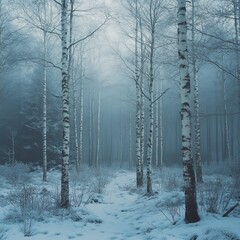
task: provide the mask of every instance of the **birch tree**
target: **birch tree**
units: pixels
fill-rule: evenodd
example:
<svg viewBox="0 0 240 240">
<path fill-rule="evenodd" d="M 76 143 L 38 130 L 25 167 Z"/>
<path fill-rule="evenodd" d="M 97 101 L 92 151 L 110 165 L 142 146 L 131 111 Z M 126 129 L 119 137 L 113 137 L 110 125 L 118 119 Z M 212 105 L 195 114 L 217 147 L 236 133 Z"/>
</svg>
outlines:
<svg viewBox="0 0 240 240">
<path fill-rule="evenodd" d="M 156 40 L 157 34 L 156 36 L 157 25 L 160 19 L 162 5 L 160 0 L 148 0 L 145 6 L 142 7 L 143 16 L 147 16 L 144 20 L 144 24 L 145 24 L 149 35 L 148 39 L 149 57 L 148 61 L 149 61 L 148 85 L 148 90 L 149 98 L 148 96 L 149 110 L 149 130 L 147 140 L 147 193 L 150 194 L 152 193 L 152 167 L 153 141 L 153 136 L 154 116 L 154 112 L 153 108 L 154 104 L 154 90 L 153 86 L 155 78 L 156 71 L 154 63 L 155 61 Z"/>
<path fill-rule="evenodd" d="M 44 55 L 43 57 L 44 61 L 44 65 L 43 84 L 43 128 L 42 132 L 43 130 L 42 136 L 43 134 L 43 181 L 47 181 L 47 68 L 46 64 L 47 52 L 47 32 L 46 25 L 44 25 L 43 32 L 43 41 L 44 45 L 43 47 L 44 51 Z M 43 3 L 44 19 L 45 24 L 47 19 L 46 14 L 47 9 L 46 6 L 46 0 L 44 0 Z"/>
<path fill-rule="evenodd" d="M 144 158 L 145 140 L 144 142 L 145 133 L 144 135 L 145 125 L 145 98 L 142 92 L 141 91 L 140 102 L 141 109 L 140 118 L 140 127 L 141 145 L 141 175 L 143 179 L 143 172 Z M 141 65 L 140 70 L 140 88 L 143 89 L 144 89 L 145 85 L 144 71 L 145 67 L 145 44 L 143 33 L 142 19 L 139 15 L 139 20 L 140 38 L 140 49 L 141 53 L 140 58 Z"/>
<path fill-rule="evenodd" d="M 237 0 L 233 0 L 234 10 L 234 24 L 235 34 L 236 52 L 235 50 L 236 56 L 236 73 L 235 73 L 237 77 L 236 81 L 238 92 L 237 103 L 238 101 L 238 106 L 237 110 L 240 111 L 240 80 L 239 82 L 240 76 L 240 64 L 239 49 L 239 45 L 240 27 L 240 2 Z M 238 124 L 238 130 L 237 135 L 239 139 L 240 136 L 240 124 Z M 238 146 L 237 156 L 238 155 L 237 157 L 240 158 L 240 151 Z M 239 121 L 240 123 L 240 119 L 239 117 Z"/>
<path fill-rule="evenodd" d="M 136 170 L 136 177 L 137 187 L 141 187 L 143 184 L 143 168 L 141 156 L 141 95 L 140 84 L 139 79 L 140 81 L 139 74 L 139 22 L 138 15 L 139 17 L 138 8 L 138 0 L 136 0 L 135 5 L 135 74 L 136 94 L 136 155 L 137 159 Z"/>
<path fill-rule="evenodd" d="M 49 34 L 54 32 L 55 26 L 53 14 L 53 10 L 52 3 L 47 0 L 34 1 L 30 3 L 22 0 L 16 2 L 17 6 L 23 11 L 23 16 L 20 18 L 30 26 L 40 31 L 42 35 L 43 47 L 43 54 L 42 59 L 39 59 L 43 66 L 42 90 L 42 147 L 43 159 L 42 163 L 43 167 L 43 181 L 47 181 L 47 122 L 47 59 L 48 51 L 47 47 L 49 39 Z"/>
<path fill-rule="evenodd" d="M 71 83 L 73 91 L 73 113 L 74 129 L 75 149 L 75 158 L 76 170 L 79 174 L 80 169 L 79 150 L 78 128 L 77 119 L 77 80 L 79 79 L 77 75 L 78 73 L 81 77 L 81 71 L 80 74 L 78 70 L 74 71 L 74 61 L 74 57 L 73 44 L 72 46 L 73 40 L 73 24 L 74 10 L 74 6 L 75 0 L 70 0 L 70 5 L 69 24 L 69 46 L 70 46 L 68 50 L 69 54 L 68 61 L 68 73 L 69 83 L 71 79 Z M 74 75 L 75 71 L 77 73 Z M 81 56 L 81 51 L 80 54 Z"/>
<path fill-rule="evenodd" d="M 14 129 L 10 128 L 9 131 L 11 143 L 11 156 L 10 160 L 11 159 L 10 163 L 11 165 L 15 165 L 16 161 L 15 156 L 15 151 L 16 139 L 17 131 Z"/>
<path fill-rule="evenodd" d="M 200 220 L 198 213 L 196 195 L 196 188 L 195 177 L 192 158 L 191 153 L 191 119 L 190 96 L 190 81 L 188 60 L 187 39 L 187 29 L 186 6 L 186 0 L 178 0 L 178 47 L 179 67 L 181 87 L 181 113 L 182 135 L 182 148 L 183 170 L 184 179 L 185 197 L 185 219 L 186 223 L 191 223 L 196 222 Z"/>
<path fill-rule="evenodd" d="M 160 98 L 159 109 L 160 107 L 159 112 L 159 125 L 160 129 L 159 133 L 160 137 L 159 135 L 160 141 L 160 169 L 162 169 L 163 165 L 163 100 L 164 99 Z M 160 92 L 163 92 L 162 80 L 161 82 L 160 80 Z"/>
<path fill-rule="evenodd" d="M 79 168 L 83 161 L 83 76 L 84 78 L 83 69 L 83 58 L 81 54 L 81 61 L 80 66 L 81 64 L 80 70 L 81 74 L 80 85 L 80 112 L 79 129 L 79 164 Z"/>
<path fill-rule="evenodd" d="M 192 3 L 192 27 L 191 31 L 192 39 L 192 67 L 193 71 L 194 91 L 194 105 L 195 119 L 194 117 L 195 122 L 194 126 L 195 136 L 195 151 L 196 171 L 196 179 L 198 183 L 202 183 L 203 182 L 202 173 L 202 169 L 201 148 L 201 134 L 200 127 L 199 106 L 199 99 L 198 74 L 197 63 L 195 55 L 196 50 L 195 43 L 195 0 L 193 0 Z"/>
<path fill-rule="evenodd" d="M 155 166 L 158 167 L 159 167 L 159 107 L 158 103 L 156 103 L 155 108 Z M 158 93 L 158 91 L 156 91 L 156 96 Z"/>
<path fill-rule="evenodd" d="M 92 36 L 109 20 L 109 16 L 105 14 L 105 19 L 102 24 L 97 27 L 91 31 L 85 36 L 73 41 L 73 21 L 74 11 L 74 6 L 75 0 L 62 0 L 61 3 L 56 2 L 61 5 L 61 43 L 62 53 L 61 62 L 62 84 L 62 110 L 63 135 L 62 158 L 61 183 L 61 208 L 69 208 L 69 158 L 70 146 L 69 148 L 70 140 L 70 130 L 69 107 L 69 86 L 70 72 L 72 65 L 73 53 L 72 48 Z M 70 2 L 70 15 L 68 15 L 68 6 Z"/>
<path fill-rule="evenodd" d="M 69 208 L 69 143 L 70 135 L 69 112 L 69 89 L 68 66 L 68 48 L 67 44 L 68 32 L 68 0 L 62 0 L 61 3 L 61 40 L 62 54 L 61 63 L 62 67 L 61 71 L 62 77 L 62 105 L 63 109 L 62 113 L 63 129 L 63 135 L 62 158 L 61 181 L 61 208 Z"/>
<path fill-rule="evenodd" d="M 130 37 L 134 43 L 134 48 L 133 52 L 134 56 L 134 61 L 132 69 L 128 66 L 132 73 L 132 78 L 135 83 L 136 94 L 135 107 L 135 130 L 136 134 L 135 139 L 136 164 L 136 187 L 143 187 L 143 168 L 144 146 L 144 101 L 142 91 L 144 78 L 143 77 L 143 45 L 144 45 L 143 38 L 143 34 L 140 10 L 141 8 L 142 1 L 136 0 L 132 1 L 130 0 L 126 0 L 127 5 L 124 6 L 128 11 L 130 13 L 131 21 L 133 21 L 134 29 L 134 35 Z"/>
<path fill-rule="evenodd" d="M 97 141 L 96 158 L 96 168 L 99 169 L 99 165 L 100 151 L 100 125 L 101 109 L 101 100 L 100 83 L 100 77 L 98 77 L 98 100 L 97 117 Z M 100 71 L 100 66 L 99 69 Z"/>
<path fill-rule="evenodd" d="M 228 159 L 231 158 L 230 143 L 229 128 L 228 115 L 227 117 L 228 112 L 227 103 L 227 98 L 226 83 L 226 79 L 225 74 L 222 70 L 222 75 L 223 93 L 222 91 L 224 106 L 224 129 L 225 143 L 226 155 L 223 157 Z"/>
</svg>

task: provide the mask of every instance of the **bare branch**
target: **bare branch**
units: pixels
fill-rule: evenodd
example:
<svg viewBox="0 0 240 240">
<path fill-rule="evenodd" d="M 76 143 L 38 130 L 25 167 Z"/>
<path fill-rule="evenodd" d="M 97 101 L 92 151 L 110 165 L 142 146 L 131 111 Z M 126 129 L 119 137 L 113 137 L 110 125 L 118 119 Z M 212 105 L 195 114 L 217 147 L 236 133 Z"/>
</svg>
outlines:
<svg viewBox="0 0 240 240">
<path fill-rule="evenodd" d="M 32 57 L 30 58 L 19 58 L 14 62 L 27 61 L 31 61 L 32 63 L 36 63 L 38 61 L 42 62 L 40 63 L 44 62 L 49 64 L 50 65 L 45 67 L 53 67 L 57 69 L 61 70 L 61 67 L 52 62 L 45 59 L 40 58 L 36 58 Z"/>
<path fill-rule="evenodd" d="M 103 27 L 110 18 L 108 17 L 107 16 L 103 23 L 99 26 L 86 36 L 72 43 L 68 46 L 68 50 L 69 49 L 73 46 L 85 40 L 94 35 L 97 31 Z"/>
<path fill-rule="evenodd" d="M 61 3 L 57 2 L 59 1 L 53 0 L 54 2 L 60 6 L 61 6 Z"/>
<path fill-rule="evenodd" d="M 239 81 L 240 79 L 234 74 L 229 70 L 225 68 L 225 67 L 218 63 L 219 62 L 214 61 L 208 57 L 203 55 L 201 56 L 205 57 L 203 59 L 201 58 L 198 59 L 203 60 L 214 65 L 221 70 L 228 74 L 234 78 Z"/>
<path fill-rule="evenodd" d="M 204 35 L 214 38 L 223 42 L 235 45 L 240 45 L 232 41 L 226 40 L 220 37 L 213 35 L 209 33 L 204 32 L 199 29 L 195 27 L 193 27 L 196 31 Z M 192 26 L 190 23 L 189 25 L 192 27 Z"/>
<path fill-rule="evenodd" d="M 162 93 L 161 93 L 159 97 L 157 97 L 153 102 L 152 100 L 152 104 L 153 104 L 161 98 L 170 88 L 165 89 Z"/>
</svg>

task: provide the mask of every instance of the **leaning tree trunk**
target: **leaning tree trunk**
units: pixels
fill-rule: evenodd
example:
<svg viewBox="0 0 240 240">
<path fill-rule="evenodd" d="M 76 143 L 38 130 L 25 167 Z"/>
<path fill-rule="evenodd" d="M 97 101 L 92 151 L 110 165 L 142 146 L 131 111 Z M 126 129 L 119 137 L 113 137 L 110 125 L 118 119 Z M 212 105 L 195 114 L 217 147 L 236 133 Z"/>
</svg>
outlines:
<svg viewBox="0 0 240 240">
<path fill-rule="evenodd" d="M 61 0 L 61 37 L 62 53 L 62 57 L 61 61 L 62 67 L 61 74 L 62 72 L 62 93 L 63 115 L 63 138 L 62 157 L 61 180 L 61 208 L 69 208 L 69 145 L 70 135 L 69 112 L 69 89 L 68 66 L 68 57 L 67 38 L 68 32 L 67 23 L 67 19 L 68 11 L 67 13 L 68 4 L 68 0 Z"/>
<path fill-rule="evenodd" d="M 202 173 L 202 168 L 201 149 L 201 135 L 200 128 L 199 109 L 199 94 L 198 79 L 197 72 L 198 74 L 197 68 L 197 64 L 195 54 L 195 29 L 194 31 L 195 23 L 195 5 L 193 0 L 192 2 L 192 58 L 193 70 L 194 90 L 194 101 L 195 121 L 194 129 L 195 133 L 195 151 L 196 171 L 196 178 L 198 183 L 202 183 L 203 182 Z"/>
<path fill-rule="evenodd" d="M 186 7 L 186 0 L 178 0 L 178 46 L 179 66 L 181 86 L 181 113 L 182 135 L 182 147 L 183 169 L 184 180 L 185 196 L 185 219 L 186 223 L 191 223 L 196 222 L 200 220 L 198 213 L 196 195 L 196 189 L 195 176 L 193 167 L 193 163 L 191 153 L 191 119 L 190 96 L 190 81 L 188 60 L 187 41 L 187 30 Z"/>
</svg>

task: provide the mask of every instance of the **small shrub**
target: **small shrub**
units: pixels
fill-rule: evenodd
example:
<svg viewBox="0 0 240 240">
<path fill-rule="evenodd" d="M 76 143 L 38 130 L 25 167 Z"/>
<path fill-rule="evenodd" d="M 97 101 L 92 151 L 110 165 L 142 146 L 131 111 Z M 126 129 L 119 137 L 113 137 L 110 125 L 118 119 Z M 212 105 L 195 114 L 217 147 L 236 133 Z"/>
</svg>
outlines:
<svg viewBox="0 0 240 240">
<path fill-rule="evenodd" d="M 181 215 L 181 211 L 184 203 L 184 195 L 177 192 L 172 192 L 174 193 L 171 193 L 167 196 L 161 201 L 156 204 L 156 206 L 160 208 L 160 210 L 169 221 L 174 225 L 176 222 L 176 217 Z"/>
<path fill-rule="evenodd" d="M 61 195 L 60 190 L 58 185 L 56 185 L 53 190 L 52 198 L 53 200 L 53 204 L 55 208 L 60 208 L 61 206 Z"/>
<path fill-rule="evenodd" d="M 236 190 L 236 186 L 232 181 L 230 182 L 224 181 L 218 177 L 214 179 L 204 183 L 198 186 L 199 204 L 202 210 L 212 213 L 221 213 L 227 209 L 230 203 L 233 199 L 234 193 Z"/>
<path fill-rule="evenodd" d="M 6 165 L 5 164 L 4 169 L 2 169 L 4 177 L 5 176 L 9 183 L 15 186 L 16 186 L 20 183 L 26 182 L 30 182 L 29 181 L 30 178 L 28 173 L 30 169 L 31 168 L 27 165 L 22 163 L 17 163 L 13 165 Z"/>
<path fill-rule="evenodd" d="M 100 194 L 102 194 L 103 193 L 106 186 L 109 182 L 109 178 L 108 177 L 103 175 L 100 175 L 96 177 L 93 183 L 92 189 L 93 187 L 93 192 Z"/>
<path fill-rule="evenodd" d="M 40 192 L 35 188 L 29 185 L 23 185 L 22 188 L 16 191 L 10 193 L 7 197 L 8 201 L 13 207 L 13 211 L 12 209 L 6 217 L 8 220 L 11 220 L 11 216 L 13 217 L 12 221 L 20 221 L 24 222 L 27 218 L 28 219 L 42 220 L 45 212 L 51 210 L 53 206 L 53 204 L 50 193 L 45 189 L 42 189 Z"/>
<path fill-rule="evenodd" d="M 179 187 L 179 180 L 176 174 L 167 174 L 169 175 L 164 175 L 162 179 L 162 183 L 165 190 L 170 192 L 173 191 L 177 190 Z"/>
<path fill-rule="evenodd" d="M 93 169 L 92 172 L 92 176 L 93 182 L 92 180 L 90 187 L 89 185 L 89 190 L 93 192 L 98 194 L 102 194 L 103 193 L 106 186 L 109 182 L 109 174 L 108 172 L 101 169 Z"/>
<path fill-rule="evenodd" d="M 6 240 L 7 238 L 6 234 L 7 230 L 4 228 L 0 228 L 0 240 Z"/>
<path fill-rule="evenodd" d="M 84 196 L 85 196 L 86 188 L 85 186 L 81 185 L 78 189 L 76 184 L 74 184 L 71 189 L 72 189 L 70 197 L 71 197 L 71 204 L 76 207 L 80 207 L 82 205 Z"/>
</svg>

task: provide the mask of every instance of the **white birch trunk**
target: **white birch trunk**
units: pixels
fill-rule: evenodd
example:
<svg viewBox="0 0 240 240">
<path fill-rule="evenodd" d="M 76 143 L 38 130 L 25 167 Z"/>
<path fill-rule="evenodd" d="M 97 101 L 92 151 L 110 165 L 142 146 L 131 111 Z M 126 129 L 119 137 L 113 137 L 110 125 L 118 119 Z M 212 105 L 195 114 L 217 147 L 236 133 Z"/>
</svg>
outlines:
<svg viewBox="0 0 240 240">
<path fill-rule="evenodd" d="M 80 114 L 79 131 L 79 167 L 80 167 L 83 161 L 83 76 L 82 59 L 81 61 L 81 77 L 80 82 L 81 80 L 80 85 Z"/>
<path fill-rule="evenodd" d="M 47 52 L 46 35 L 46 31 L 43 32 L 44 38 L 44 64 L 43 83 L 43 181 L 47 181 L 47 76 L 46 57 Z M 45 7 L 45 4 L 44 5 Z"/>
<path fill-rule="evenodd" d="M 9 129 L 10 136 L 11 138 L 12 148 L 9 152 L 12 154 L 9 154 L 9 160 L 10 160 L 9 162 L 13 165 L 15 165 L 16 161 L 15 156 L 15 140 L 17 133 L 17 131 L 13 129 L 11 129 L 10 131 Z"/>
<path fill-rule="evenodd" d="M 153 118 L 153 105 L 152 101 L 149 101 L 149 115 L 150 123 L 148 136 L 147 151 L 147 193 L 150 194 L 152 193 L 152 165 L 151 167 L 152 162 L 152 158 L 153 142 L 153 126 L 154 122 Z M 151 95 L 150 99 L 153 99 L 153 92 L 151 89 Z"/>
<path fill-rule="evenodd" d="M 152 26 L 151 33 L 150 52 L 150 57 L 149 62 L 150 60 L 149 67 L 150 67 L 149 72 L 150 79 L 149 80 L 149 118 L 150 122 L 148 135 L 147 148 L 147 193 L 150 194 L 152 193 L 152 162 L 153 142 L 153 126 L 154 122 L 153 107 L 153 85 L 154 77 L 153 62 L 154 58 L 155 38 L 155 28 L 156 27 Z"/>
<path fill-rule="evenodd" d="M 130 112 L 129 123 L 129 170 L 131 169 L 132 161 L 132 121 L 131 114 Z"/>
<path fill-rule="evenodd" d="M 192 1 L 192 50 L 192 60 L 193 70 L 194 90 L 194 100 L 195 120 L 194 128 L 195 132 L 195 151 L 196 171 L 196 179 L 198 183 L 202 183 L 203 182 L 202 173 L 202 169 L 201 150 L 201 134 L 200 127 L 199 108 L 199 90 L 198 85 L 197 66 L 196 59 L 194 53 L 195 55 L 195 29 L 194 31 L 195 23 L 195 1 Z"/>
<path fill-rule="evenodd" d="M 144 156 L 144 151 L 145 147 L 144 138 L 145 136 L 144 132 L 145 114 L 144 109 L 145 111 L 145 99 L 143 94 L 141 91 L 140 100 L 140 104 L 141 108 L 140 113 L 140 139 L 141 137 L 140 146 L 141 165 L 141 171 L 142 183 L 143 181 L 143 174 Z M 141 53 L 141 58 L 140 77 L 140 85 L 141 89 L 144 89 L 144 76 L 143 78 L 144 72 L 144 45 L 143 36 L 142 21 L 140 16 L 139 18 L 140 37 L 140 41 L 141 47 L 140 45 Z"/>
<path fill-rule="evenodd" d="M 75 144 L 76 159 L 75 162 L 76 166 L 76 170 L 79 174 L 80 169 L 79 152 L 79 146 L 78 135 L 77 114 L 77 103 L 76 88 L 76 84 L 73 80 L 72 85 L 73 83 L 73 99 L 74 97 L 73 102 L 74 100 L 73 106 L 74 110 L 73 108 L 74 116 L 74 128 Z"/>
<path fill-rule="evenodd" d="M 202 168 L 201 149 L 201 131 L 200 126 L 199 107 L 199 96 L 198 83 L 198 79 L 196 74 L 196 70 L 192 70 L 194 71 L 194 84 L 195 82 L 194 91 L 194 100 L 195 118 L 195 151 L 196 169 L 196 178 L 198 183 L 202 183 L 203 182 L 202 173 Z M 195 64 L 193 64 L 193 68 L 196 68 Z"/>
<path fill-rule="evenodd" d="M 191 153 L 191 119 L 190 96 L 190 81 L 188 60 L 187 41 L 187 29 L 186 6 L 186 0 L 178 0 L 178 49 L 179 63 L 179 67 L 181 86 L 181 112 L 182 134 L 182 148 L 183 170 L 184 179 L 185 197 L 185 219 L 186 223 L 191 223 L 199 221 L 200 219 L 198 214 L 196 196 L 196 191 L 195 176 L 193 167 L 193 163 Z"/>
<path fill-rule="evenodd" d="M 237 108 L 240 113 L 240 85 L 239 81 L 240 77 L 240 68 L 239 49 L 239 43 L 240 25 L 240 3 L 238 0 L 234 0 L 233 5 L 234 3 L 234 20 L 235 34 L 236 52 L 236 59 L 237 63 L 236 70 L 236 75 L 237 79 L 236 81 L 238 93 L 237 96 L 238 107 Z M 238 142 L 237 149 L 237 159 L 240 159 L 240 147 Z M 238 140 L 240 137 L 240 118 L 239 120 L 237 134 Z"/>
<path fill-rule="evenodd" d="M 159 167 L 160 163 L 159 165 L 159 104 L 157 100 L 155 107 L 155 135 L 156 133 L 155 140 L 155 163 L 156 167 Z M 157 90 L 156 92 L 156 98 L 159 94 Z"/>
<path fill-rule="evenodd" d="M 226 151 L 227 149 L 226 154 L 227 160 L 231 157 L 230 148 L 229 130 L 229 126 L 227 113 L 228 111 L 227 107 L 226 90 L 226 80 L 224 75 L 224 71 L 222 74 L 223 80 L 223 91 L 224 107 L 224 123 L 225 133 L 226 147 Z"/>
<path fill-rule="evenodd" d="M 73 53 L 72 49 L 73 35 L 73 20 L 74 6 L 75 0 L 70 0 L 70 6 L 69 25 L 69 46 L 68 65 L 68 77 L 69 81 L 72 80 L 71 85 L 72 83 L 73 89 L 73 112 L 74 128 L 75 148 L 75 160 L 76 170 L 79 174 L 80 169 L 79 152 L 78 134 L 77 115 L 77 105 L 76 86 L 76 79 L 74 79 L 73 72 Z"/>
<path fill-rule="evenodd" d="M 143 184 L 142 167 L 141 150 L 141 140 L 140 123 L 141 112 L 140 109 L 140 89 L 139 84 L 136 84 L 137 99 L 136 104 L 136 150 L 137 164 L 136 168 L 137 172 L 137 187 L 141 187 Z"/>
<path fill-rule="evenodd" d="M 47 33 L 45 27 L 47 26 L 44 26 L 43 33 L 44 55 L 43 58 L 44 62 L 43 82 L 43 124 L 42 128 L 43 146 L 43 181 L 47 181 L 47 69 L 46 65 L 47 49 Z M 46 13 L 47 9 L 46 8 L 46 1 L 44 0 L 43 5 L 44 3 L 44 25 L 46 22 L 46 18 L 47 20 Z"/>
<path fill-rule="evenodd" d="M 93 124 L 93 112 L 92 114 L 93 108 L 92 110 L 93 106 L 93 102 L 92 97 L 89 93 L 89 165 L 90 167 L 93 166 L 93 154 L 94 156 L 93 152 L 94 148 L 93 147 L 93 128 L 92 130 Z"/>
<path fill-rule="evenodd" d="M 63 137 L 62 158 L 61 181 L 61 208 L 69 208 L 69 145 L 70 135 L 69 112 L 69 89 L 68 66 L 68 58 L 67 37 L 68 33 L 67 20 L 68 0 L 61 0 L 61 35 L 62 53 L 62 57 L 61 61 L 62 67 L 62 93 L 63 115 Z"/>
<path fill-rule="evenodd" d="M 141 153 L 141 133 L 140 129 L 141 121 L 141 91 L 139 81 L 139 66 L 138 57 L 139 59 L 138 52 L 138 5 L 138 1 L 136 0 L 136 4 L 135 13 L 136 14 L 135 18 L 136 22 L 135 31 L 135 72 L 136 92 L 136 140 L 136 155 L 137 159 L 136 168 L 136 177 L 137 187 L 141 187 L 143 184 L 142 168 Z"/>
<path fill-rule="evenodd" d="M 12 136 L 12 162 L 14 166 L 15 164 L 15 136 Z"/>
<path fill-rule="evenodd" d="M 120 168 L 123 168 L 123 132 L 122 119 L 120 119 L 120 151 L 119 156 Z M 120 114 L 121 116 L 123 115 L 121 114 Z"/>
<path fill-rule="evenodd" d="M 97 122 L 97 146 L 96 161 L 96 169 L 99 169 L 99 162 L 100 146 L 100 122 L 101 106 L 101 102 L 100 87 L 100 77 L 98 80 L 98 107 Z"/>
<path fill-rule="evenodd" d="M 160 101 L 159 119 L 160 135 L 160 169 L 162 169 L 163 165 L 163 101 L 161 96 Z M 163 91 L 162 82 L 160 82 L 160 93 L 164 92 Z"/>
</svg>

